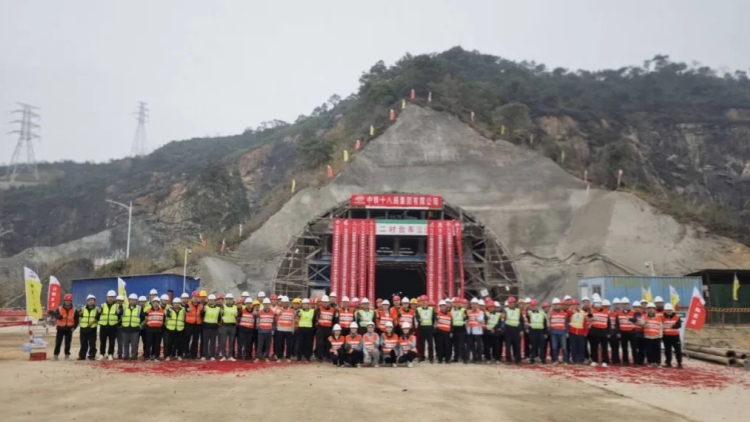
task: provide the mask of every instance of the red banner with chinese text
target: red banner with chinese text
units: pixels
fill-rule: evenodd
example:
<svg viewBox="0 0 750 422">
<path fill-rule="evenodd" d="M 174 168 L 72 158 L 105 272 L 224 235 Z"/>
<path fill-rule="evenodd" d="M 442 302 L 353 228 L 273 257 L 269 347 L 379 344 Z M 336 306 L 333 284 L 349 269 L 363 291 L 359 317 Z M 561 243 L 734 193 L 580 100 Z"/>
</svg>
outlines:
<svg viewBox="0 0 750 422">
<path fill-rule="evenodd" d="M 362 298 L 366 296 L 367 284 L 368 282 L 367 275 L 369 267 L 368 262 L 370 258 L 367 253 L 369 241 L 367 234 L 370 220 L 361 220 L 359 227 L 359 250 L 358 254 L 359 260 L 358 287 L 357 292 L 353 295 Z"/>
<path fill-rule="evenodd" d="M 460 220 L 456 220 L 452 223 L 454 224 L 453 230 L 455 235 L 455 238 L 458 262 L 458 268 L 460 280 L 460 285 L 459 289 L 458 296 L 463 298 L 465 294 L 465 280 L 464 276 L 463 255 L 462 230 L 462 223 Z"/>
<path fill-rule="evenodd" d="M 350 268 L 351 250 L 350 246 L 351 240 L 351 232 L 350 228 L 352 223 L 350 219 L 343 219 L 341 241 L 341 251 L 340 255 L 341 259 L 340 276 L 340 284 L 341 290 L 335 292 L 341 296 L 345 295 L 348 290 L 349 275 L 351 270 Z"/>
<path fill-rule="evenodd" d="M 353 194 L 350 199 L 350 207 L 355 208 L 388 209 L 386 208 L 407 209 L 443 209 L 443 204 L 442 197 L 437 195 L 398 194 Z"/>
<path fill-rule="evenodd" d="M 368 252 L 370 258 L 368 268 L 367 296 L 372 304 L 375 300 L 375 274 L 376 252 L 377 252 L 376 245 L 376 221 L 373 219 L 368 221 L 368 239 L 369 245 Z"/>
<path fill-rule="evenodd" d="M 359 240 L 359 228 L 361 223 L 364 223 L 360 220 L 352 220 L 352 224 L 350 228 L 351 232 L 351 238 L 350 251 L 351 255 L 350 260 L 350 269 L 348 289 L 343 292 L 343 295 L 351 298 L 355 296 L 358 288 L 357 284 L 358 280 L 359 262 L 358 258 L 359 246 L 358 244 Z"/>
<path fill-rule="evenodd" d="M 454 238 L 453 221 L 445 221 L 445 256 L 447 272 L 446 280 L 447 282 L 447 293 L 449 297 L 453 297 L 455 291 L 454 246 Z M 445 296 L 445 291 L 439 291 L 439 299 L 442 300 Z"/>
<path fill-rule="evenodd" d="M 428 299 L 432 301 L 435 299 L 436 258 L 436 229 L 434 221 L 428 221 L 427 234 L 427 283 L 426 287 Z"/>
<path fill-rule="evenodd" d="M 435 243 L 436 249 L 435 253 L 436 257 L 436 264 L 435 268 L 436 274 L 435 280 L 436 284 L 434 295 L 430 298 L 436 302 L 438 302 L 441 298 L 440 294 L 444 292 L 445 278 L 445 231 L 446 221 L 434 221 L 437 227 L 436 244 Z"/>
<path fill-rule="evenodd" d="M 333 229 L 332 250 L 330 274 L 331 280 L 331 292 L 336 292 L 340 290 L 340 284 L 341 276 L 340 278 L 341 256 L 341 240 L 343 228 L 343 219 L 335 218 L 333 224 Z"/>
<path fill-rule="evenodd" d="M 685 329 L 701 330 L 705 322 L 706 317 L 705 302 L 699 290 L 695 286 L 687 315 Z"/>
</svg>

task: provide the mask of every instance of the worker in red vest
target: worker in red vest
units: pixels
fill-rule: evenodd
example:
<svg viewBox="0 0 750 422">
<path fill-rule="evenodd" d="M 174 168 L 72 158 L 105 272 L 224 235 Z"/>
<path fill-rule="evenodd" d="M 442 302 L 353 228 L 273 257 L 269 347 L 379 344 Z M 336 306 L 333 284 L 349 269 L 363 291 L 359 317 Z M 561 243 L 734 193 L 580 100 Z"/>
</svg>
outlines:
<svg viewBox="0 0 750 422">
<path fill-rule="evenodd" d="M 387 323 L 393 324 L 397 319 L 394 315 L 390 306 L 390 302 L 387 300 L 383 300 L 380 305 L 380 309 L 376 310 L 375 317 L 376 315 L 376 320 L 377 332 L 380 334 L 384 333 Z"/>
<path fill-rule="evenodd" d="M 191 295 L 191 301 L 187 303 L 185 317 L 185 330 L 183 351 L 185 351 L 185 358 L 198 359 L 200 350 L 199 346 L 202 330 L 202 322 L 201 313 L 203 306 L 198 291 L 193 291 Z"/>
<path fill-rule="evenodd" d="M 434 319 L 435 323 L 434 340 L 435 338 L 436 354 L 437 360 L 439 364 L 443 363 L 447 364 L 451 363 L 452 350 L 451 347 L 451 327 L 452 315 L 445 300 L 441 300 L 438 304 L 438 309 L 435 313 Z"/>
<path fill-rule="evenodd" d="M 649 366 L 656 367 L 660 366 L 660 351 L 662 340 L 663 320 L 662 316 L 657 314 L 657 310 L 654 303 L 648 303 L 646 307 L 646 313 L 639 324 L 643 327 L 643 335 L 645 347 L 646 357 Z"/>
<path fill-rule="evenodd" d="M 619 340 L 619 343 L 621 347 L 622 356 L 621 356 L 623 365 L 628 366 L 630 362 L 629 355 L 629 348 L 633 354 L 633 360 L 635 363 L 636 349 L 635 325 L 631 320 L 634 312 L 630 308 L 630 300 L 626 297 L 620 298 L 620 309 L 616 313 L 616 325 L 614 331 Z"/>
<path fill-rule="evenodd" d="M 600 357 L 602 367 L 607 367 L 610 363 L 608 351 L 608 339 L 611 332 L 611 328 L 609 316 L 609 311 L 603 308 L 602 301 L 596 294 L 593 299 L 593 307 L 589 310 L 588 317 L 590 325 L 589 332 L 589 340 L 591 348 L 590 352 L 591 360 L 591 366 L 597 366 Z"/>
<path fill-rule="evenodd" d="M 402 333 L 399 337 L 399 345 L 397 355 L 396 364 L 402 364 L 406 363 L 407 367 L 412 368 L 414 359 L 417 358 L 416 347 L 416 336 L 412 333 L 411 324 L 404 323 L 401 328 Z"/>
<path fill-rule="evenodd" d="M 353 367 L 360 367 L 363 362 L 364 353 L 363 355 L 362 335 L 358 333 L 358 325 L 356 322 L 352 322 L 350 326 L 350 331 L 349 335 L 345 336 L 345 341 L 344 348 L 345 352 L 344 359 L 346 363 Z"/>
<path fill-rule="evenodd" d="M 345 337 L 341 335 L 342 328 L 339 324 L 335 324 L 332 328 L 332 334 L 327 338 L 326 345 L 329 352 L 329 358 L 334 366 L 343 367 L 345 362 L 345 351 L 344 347 L 345 341 Z"/>
<path fill-rule="evenodd" d="M 337 323 L 336 318 L 336 310 L 330 304 L 329 296 L 325 295 L 321 297 L 321 306 L 315 310 L 315 320 L 317 321 L 316 334 L 316 344 L 315 351 L 316 357 L 319 363 L 323 361 L 328 355 L 328 350 L 326 347 L 327 338 L 332 335 L 332 331 L 333 325 Z"/>
<path fill-rule="evenodd" d="M 664 304 L 664 312 L 662 316 L 663 324 L 663 340 L 665 356 L 665 367 L 672 367 L 672 352 L 674 351 L 678 369 L 682 369 L 682 354 L 680 336 L 680 330 L 682 323 L 680 316 L 675 313 L 671 303 Z"/>
<path fill-rule="evenodd" d="M 403 334 L 401 330 L 404 324 L 409 324 L 410 326 L 414 326 L 415 316 L 415 310 L 411 308 L 410 302 L 407 298 L 403 298 L 400 308 L 393 308 L 396 309 L 396 319 L 393 325 L 397 325 L 395 332 L 399 335 Z"/>
<path fill-rule="evenodd" d="M 385 364 L 390 364 L 396 368 L 396 364 L 399 341 L 398 335 L 395 333 L 393 323 L 389 321 L 385 325 L 385 331 L 381 335 L 381 349 L 383 360 Z"/>
<path fill-rule="evenodd" d="M 65 344 L 64 348 L 65 360 L 70 360 L 72 335 L 74 330 L 78 327 L 80 315 L 72 303 L 73 297 L 70 293 L 63 296 L 63 304 L 54 310 L 49 310 L 48 314 L 56 319 L 56 333 L 53 360 L 58 360 L 63 341 Z"/>
<path fill-rule="evenodd" d="M 160 358 L 161 350 L 161 344 L 165 318 L 165 312 L 161 305 L 159 297 L 154 297 L 151 302 L 152 308 L 145 312 L 146 340 L 144 346 L 144 359 L 155 361 Z"/>
<path fill-rule="evenodd" d="M 342 329 L 342 336 L 347 336 L 350 331 L 350 326 L 353 321 L 354 323 L 355 313 L 355 308 L 350 305 L 350 300 L 348 296 L 343 296 L 341 299 L 341 304 L 336 311 L 338 322 Z"/>
</svg>

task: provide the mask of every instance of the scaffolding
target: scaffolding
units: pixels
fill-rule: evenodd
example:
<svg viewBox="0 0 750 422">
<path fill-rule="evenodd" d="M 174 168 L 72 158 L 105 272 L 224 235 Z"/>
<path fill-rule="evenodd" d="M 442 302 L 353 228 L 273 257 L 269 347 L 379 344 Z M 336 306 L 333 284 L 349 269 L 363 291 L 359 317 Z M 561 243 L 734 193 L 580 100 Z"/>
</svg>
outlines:
<svg viewBox="0 0 750 422">
<path fill-rule="evenodd" d="M 442 210 L 432 213 L 432 218 L 448 220 L 461 220 L 463 228 L 462 242 L 465 288 L 468 296 L 483 296 L 479 293 L 485 290 L 496 300 L 503 300 L 508 297 L 518 295 L 522 282 L 514 261 L 510 257 L 507 249 L 499 239 L 475 217 L 463 210 L 444 201 Z M 351 208 L 348 200 L 329 209 L 309 222 L 300 234 L 289 242 L 283 257 L 279 261 L 272 284 L 272 291 L 277 294 L 281 294 L 292 297 L 306 297 L 310 288 L 321 287 L 319 283 L 312 280 L 322 280 L 330 282 L 326 274 L 330 269 L 330 262 L 320 258 L 327 249 L 327 239 L 333 234 L 333 218 L 358 218 L 352 214 L 367 212 L 365 218 L 371 218 L 370 211 L 359 208 Z"/>
</svg>

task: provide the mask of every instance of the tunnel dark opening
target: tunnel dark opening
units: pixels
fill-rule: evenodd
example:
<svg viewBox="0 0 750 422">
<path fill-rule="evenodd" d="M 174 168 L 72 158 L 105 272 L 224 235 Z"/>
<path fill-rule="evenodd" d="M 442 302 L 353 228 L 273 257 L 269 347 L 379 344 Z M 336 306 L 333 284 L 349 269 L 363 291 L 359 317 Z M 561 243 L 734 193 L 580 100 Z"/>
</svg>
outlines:
<svg viewBox="0 0 750 422">
<path fill-rule="evenodd" d="M 389 266 L 376 266 L 376 279 L 375 297 L 390 300 L 392 296 L 397 295 L 411 299 L 426 293 L 425 265 L 420 266 L 399 267 Z"/>
</svg>

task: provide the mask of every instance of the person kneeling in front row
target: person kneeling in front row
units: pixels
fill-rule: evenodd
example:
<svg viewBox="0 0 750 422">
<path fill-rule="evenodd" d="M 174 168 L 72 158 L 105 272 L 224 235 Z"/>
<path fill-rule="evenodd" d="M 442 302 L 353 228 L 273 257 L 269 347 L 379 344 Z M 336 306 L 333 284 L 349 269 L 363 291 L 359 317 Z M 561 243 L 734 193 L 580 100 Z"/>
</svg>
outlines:
<svg viewBox="0 0 750 422">
<path fill-rule="evenodd" d="M 358 334 L 358 325 L 356 322 L 352 322 L 350 326 L 350 331 L 349 335 L 345 336 L 344 351 L 344 361 L 353 367 L 360 367 L 363 362 L 363 347 L 362 343 L 363 335 Z"/>
<path fill-rule="evenodd" d="M 382 355 L 385 364 L 392 364 L 393 367 L 396 367 L 397 358 L 400 353 L 399 340 L 399 336 L 394 331 L 394 325 L 390 322 L 385 322 L 385 332 L 381 335 Z"/>
<path fill-rule="evenodd" d="M 327 341 L 328 343 L 329 357 L 334 366 L 344 366 L 345 355 L 344 350 L 345 338 L 341 334 L 341 326 L 338 324 L 334 324 L 332 331 L 332 335 L 328 337 Z"/>
<path fill-rule="evenodd" d="M 398 349 L 399 353 L 396 362 L 400 364 L 406 363 L 410 369 L 413 365 L 413 361 L 417 356 L 416 349 L 417 341 L 415 336 L 411 331 L 411 325 L 405 322 L 402 326 L 402 334 L 399 338 L 399 342 Z"/>
<path fill-rule="evenodd" d="M 367 321 L 367 332 L 363 334 L 361 343 L 363 352 L 363 364 L 367 365 L 371 365 L 375 368 L 379 367 L 379 363 L 381 354 L 379 349 L 381 345 L 381 338 L 375 331 L 375 324 L 371 321 Z M 391 331 L 392 329 L 392 323 L 391 325 Z"/>
</svg>

